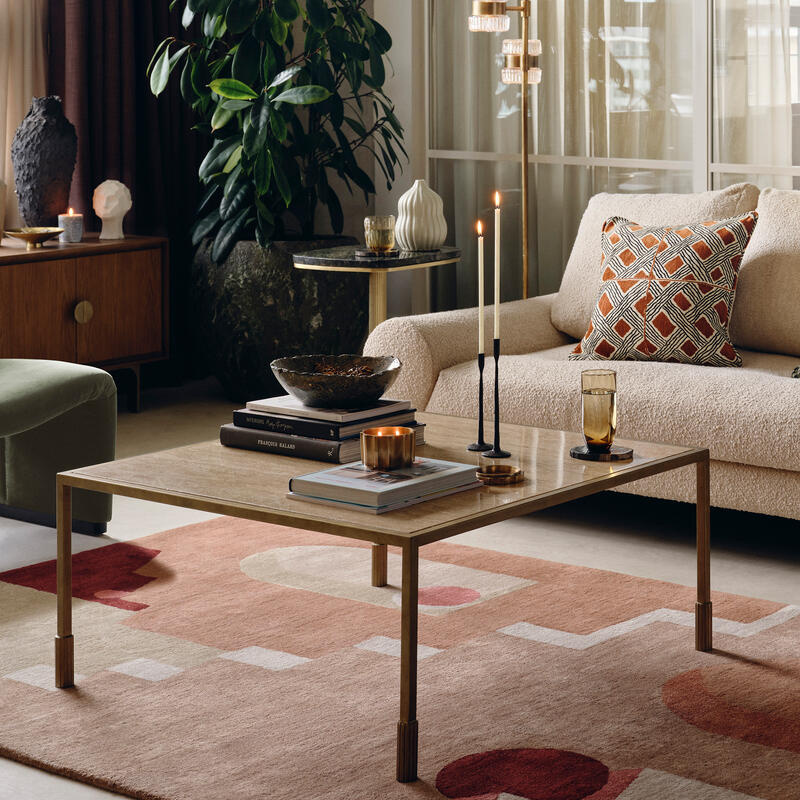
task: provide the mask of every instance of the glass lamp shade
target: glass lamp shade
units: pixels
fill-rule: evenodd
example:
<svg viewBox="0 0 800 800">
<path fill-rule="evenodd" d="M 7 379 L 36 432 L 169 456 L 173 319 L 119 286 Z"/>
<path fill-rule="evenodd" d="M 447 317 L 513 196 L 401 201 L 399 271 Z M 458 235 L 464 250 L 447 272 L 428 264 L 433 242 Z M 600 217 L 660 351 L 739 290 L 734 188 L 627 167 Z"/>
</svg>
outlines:
<svg viewBox="0 0 800 800">
<path fill-rule="evenodd" d="M 523 70 L 519 68 L 503 68 L 501 74 L 501 79 L 504 84 L 510 85 L 523 83 Z M 528 84 L 539 84 L 542 80 L 542 72 L 541 68 L 535 67 L 528 70 Z"/>
<path fill-rule="evenodd" d="M 503 55 L 511 55 L 522 56 L 522 39 L 504 39 L 502 43 L 502 51 Z M 533 39 L 528 41 L 528 56 L 540 56 L 542 53 L 542 46 L 541 41 L 537 39 Z"/>
<path fill-rule="evenodd" d="M 510 18 L 506 15 L 471 15 L 468 19 L 468 27 L 471 32 L 492 32 L 492 33 L 509 31 L 510 25 Z"/>
</svg>

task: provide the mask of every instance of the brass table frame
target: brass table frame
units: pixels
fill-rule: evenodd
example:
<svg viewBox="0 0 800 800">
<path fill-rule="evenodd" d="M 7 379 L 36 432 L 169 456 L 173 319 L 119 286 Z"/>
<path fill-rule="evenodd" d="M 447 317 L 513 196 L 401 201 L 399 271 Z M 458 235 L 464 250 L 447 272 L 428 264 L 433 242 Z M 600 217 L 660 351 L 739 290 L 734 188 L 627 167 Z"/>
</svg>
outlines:
<svg viewBox="0 0 800 800">
<path fill-rule="evenodd" d="M 710 592 L 710 539 L 709 450 L 626 441 L 638 454 L 634 461 L 619 465 L 579 461 L 568 458 L 569 447 L 584 440 L 577 434 L 511 425 L 503 425 L 505 445 L 519 453 L 528 481 L 515 487 L 485 487 L 377 517 L 350 510 L 306 504 L 285 497 L 289 476 L 314 469 L 314 463 L 223 447 L 217 442 L 208 442 L 60 473 L 57 477 L 57 634 L 55 638 L 55 685 L 60 689 L 74 686 L 74 642 L 72 624 L 72 587 L 71 504 L 73 487 L 94 490 L 242 518 L 333 534 L 372 543 L 372 585 L 387 585 L 387 545 L 399 546 L 402 550 L 400 715 L 397 725 L 397 781 L 416 781 L 418 758 L 417 678 L 419 547 L 468 531 L 695 463 L 697 475 L 696 532 L 697 578 L 695 648 L 702 651 L 712 650 L 712 608 Z M 464 461 L 463 443 L 470 441 L 475 421 L 422 413 L 419 420 L 427 423 L 428 443 L 420 449 L 423 456 Z"/>
<path fill-rule="evenodd" d="M 369 275 L 369 333 L 387 318 L 387 305 L 388 273 L 425 269 L 457 263 L 461 260 L 460 256 L 453 258 L 395 267 L 375 267 L 335 266 L 299 263 L 295 261 L 293 266 L 297 269 L 331 272 L 364 273 Z"/>
</svg>

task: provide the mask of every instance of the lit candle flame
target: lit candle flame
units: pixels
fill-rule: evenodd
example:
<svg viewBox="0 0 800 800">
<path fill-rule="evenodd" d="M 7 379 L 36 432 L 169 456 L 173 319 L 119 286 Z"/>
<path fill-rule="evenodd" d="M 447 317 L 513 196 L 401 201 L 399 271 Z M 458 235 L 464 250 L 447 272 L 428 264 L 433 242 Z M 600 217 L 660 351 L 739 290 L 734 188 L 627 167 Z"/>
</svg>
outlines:
<svg viewBox="0 0 800 800">
<path fill-rule="evenodd" d="M 74 211 L 72 207 L 69 207 L 68 212 L 68 216 L 72 216 L 74 215 Z"/>
<path fill-rule="evenodd" d="M 496 208 L 500 208 L 500 194 L 497 190 L 495 193 L 495 204 Z"/>
<path fill-rule="evenodd" d="M 482 222 L 479 220 L 477 223 L 477 230 L 478 236 L 482 236 L 483 235 L 483 231 Z"/>
</svg>

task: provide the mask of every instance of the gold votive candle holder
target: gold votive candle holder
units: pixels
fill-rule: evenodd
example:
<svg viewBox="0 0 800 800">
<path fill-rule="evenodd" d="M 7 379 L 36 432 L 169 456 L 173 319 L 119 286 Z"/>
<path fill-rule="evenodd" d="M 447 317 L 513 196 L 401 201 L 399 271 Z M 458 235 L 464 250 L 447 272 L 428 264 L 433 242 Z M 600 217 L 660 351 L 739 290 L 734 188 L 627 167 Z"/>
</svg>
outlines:
<svg viewBox="0 0 800 800">
<path fill-rule="evenodd" d="M 364 465 L 373 470 L 391 470 L 411 466 L 415 458 L 415 430 L 408 427 L 376 427 L 367 429 L 361 432 L 361 458 Z"/>
</svg>

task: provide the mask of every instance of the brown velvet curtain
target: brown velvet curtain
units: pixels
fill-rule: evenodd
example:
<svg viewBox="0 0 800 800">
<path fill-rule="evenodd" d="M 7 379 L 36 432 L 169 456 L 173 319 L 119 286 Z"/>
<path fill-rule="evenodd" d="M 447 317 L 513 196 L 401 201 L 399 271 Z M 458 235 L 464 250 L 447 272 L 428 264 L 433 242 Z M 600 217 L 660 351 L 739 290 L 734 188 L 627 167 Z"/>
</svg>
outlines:
<svg viewBox="0 0 800 800">
<path fill-rule="evenodd" d="M 192 360 L 190 331 L 192 320 L 188 304 L 191 258 L 189 232 L 200 193 L 196 171 L 203 154 L 203 138 L 190 130 L 195 121 L 191 111 L 181 100 L 175 79 L 158 99 L 151 95 L 145 70 L 157 44 L 168 35 L 183 36 L 179 13 L 169 13 L 169 0 L 50 0 L 50 37 L 49 92 L 63 97 L 65 114 L 76 127 L 78 138 L 78 157 L 71 190 L 71 206 L 85 214 L 88 230 L 100 230 L 91 207 L 93 189 L 106 178 L 119 179 L 131 189 L 133 206 L 125 220 L 126 233 L 169 236 L 171 247 L 171 304 L 172 357 L 169 377 L 177 378 L 203 367 L 188 367 Z M 165 380 L 163 370 L 150 370 L 159 382 Z"/>
</svg>

